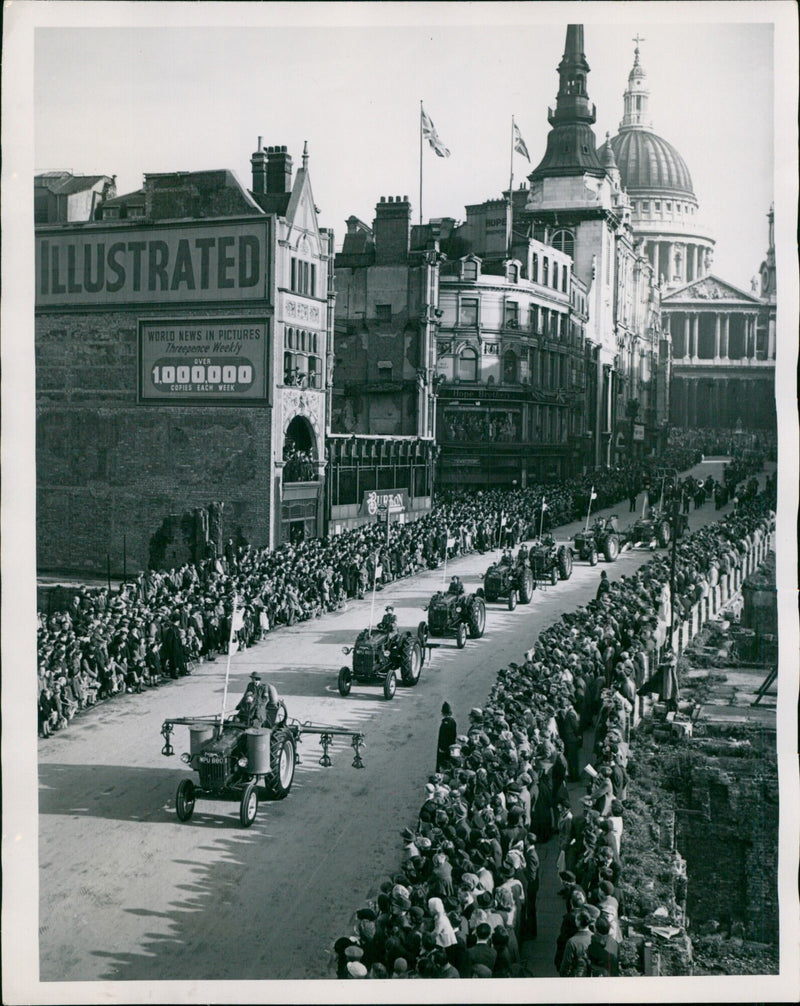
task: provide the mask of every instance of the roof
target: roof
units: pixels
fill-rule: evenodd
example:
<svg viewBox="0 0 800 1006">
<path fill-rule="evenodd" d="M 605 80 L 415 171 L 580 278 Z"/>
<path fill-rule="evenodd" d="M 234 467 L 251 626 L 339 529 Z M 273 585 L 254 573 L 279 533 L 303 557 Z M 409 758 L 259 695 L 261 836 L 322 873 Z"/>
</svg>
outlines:
<svg viewBox="0 0 800 1006">
<path fill-rule="evenodd" d="M 129 193 L 124 194 L 105 200 L 103 204 L 103 208 L 125 205 L 136 204 L 144 204 L 145 200 L 145 194 L 143 188 Z"/>
<path fill-rule="evenodd" d="M 58 195 L 69 195 L 92 189 L 99 183 L 112 180 L 110 176 L 104 175 L 74 175 L 68 172 L 47 172 L 35 176 L 35 182 L 40 183 L 52 193 Z"/>
<path fill-rule="evenodd" d="M 652 132 L 641 129 L 623 130 L 610 141 L 620 174 L 623 187 L 629 194 L 636 195 L 643 192 L 649 195 L 684 196 L 696 202 L 691 176 L 685 161 L 677 150 L 668 142 Z"/>
</svg>

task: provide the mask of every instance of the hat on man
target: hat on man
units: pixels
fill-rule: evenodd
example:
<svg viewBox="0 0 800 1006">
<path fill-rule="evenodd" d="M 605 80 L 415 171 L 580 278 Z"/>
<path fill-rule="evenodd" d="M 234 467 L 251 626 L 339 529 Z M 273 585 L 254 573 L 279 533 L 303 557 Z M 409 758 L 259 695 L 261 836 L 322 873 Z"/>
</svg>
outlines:
<svg viewBox="0 0 800 1006">
<path fill-rule="evenodd" d="M 352 942 L 344 951 L 344 954 L 348 961 L 357 961 L 362 960 L 364 951 L 363 951 L 362 947 Z"/>
<path fill-rule="evenodd" d="M 349 978 L 365 978 L 367 975 L 367 968 L 359 961 L 352 961 L 347 964 L 347 973 Z"/>
</svg>

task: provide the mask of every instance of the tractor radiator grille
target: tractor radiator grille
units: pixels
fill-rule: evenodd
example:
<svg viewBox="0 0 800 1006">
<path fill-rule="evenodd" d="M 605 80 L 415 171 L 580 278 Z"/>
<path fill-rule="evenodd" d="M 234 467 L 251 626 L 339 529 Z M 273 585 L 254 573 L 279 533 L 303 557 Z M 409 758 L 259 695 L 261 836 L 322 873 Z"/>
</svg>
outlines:
<svg viewBox="0 0 800 1006">
<path fill-rule="evenodd" d="M 202 755 L 199 761 L 199 772 L 201 787 L 208 790 L 222 790 L 226 783 L 226 756 L 216 753 L 207 753 Z"/>
</svg>

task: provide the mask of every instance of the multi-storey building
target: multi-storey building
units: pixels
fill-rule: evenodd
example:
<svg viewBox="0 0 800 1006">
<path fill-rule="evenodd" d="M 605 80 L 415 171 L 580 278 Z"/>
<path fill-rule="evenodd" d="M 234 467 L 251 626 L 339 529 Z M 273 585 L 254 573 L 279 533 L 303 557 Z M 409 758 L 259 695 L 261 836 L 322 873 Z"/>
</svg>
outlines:
<svg viewBox="0 0 800 1006">
<path fill-rule="evenodd" d="M 588 319 L 586 330 L 592 365 L 587 377 L 593 386 L 588 424 L 593 440 L 592 463 L 607 464 L 653 449 L 664 435 L 668 403 L 659 399 L 657 373 L 665 364 L 660 335 L 658 294 L 653 269 L 631 227 L 631 208 L 609 139 L 598 151 L 592 126 L 596 120 L 596 110 L 587 92 L 588 62 L 585 55 L 583 25 L 568 25 L 563 57 L 558 67 L 559 87 L 555 108 L 547 111 L 551 128 L 543 158 L 529 176 L 530 189 L 515 216 L 519 228 L 573 258 L 573 273 L 587 289 Z"/>
<path fill-rule="evenodd" d="M 318 226 L 306 154 L 295 174 L 286 147 L 261 147 L 252 156 L 252 187 L 249 191 L 227 170 L 145 175 L 142 191 L 96 204 L 82 221 L 40 223 L 36 228 L 37 500 L 38 563 L 46 569 L 122 572 L 124 556 L 135 569 L 175 564 L 201 556 L 211 540 L 219 548 L 221 535 L 265 547 L 323 531 L 327 373 L 332 342 L 332 234 Z"/>
</svg>

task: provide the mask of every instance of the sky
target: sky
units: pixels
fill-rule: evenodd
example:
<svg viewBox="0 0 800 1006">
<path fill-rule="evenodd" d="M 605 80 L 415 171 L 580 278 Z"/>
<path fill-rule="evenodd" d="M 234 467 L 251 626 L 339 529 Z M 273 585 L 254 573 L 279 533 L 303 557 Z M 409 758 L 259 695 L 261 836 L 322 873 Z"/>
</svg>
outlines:
<svg viewBox="0 0 800 1006">
<path fill-rule="evenodd" d="M 249 186 L 251 155 L 261 134 L 265 145 L 285 143 L 298 165 L 305 139 L 309 143 L 311 182 L 323 225 L 334 230 L 339 248 L 351 213 L 370 223 L 381 195 L 409 195 L 415 222 L 419 213 L 419 103 L 422 99 L 452 157 L 440 160 L 427 146 L 423 152 L 423 215 L 464 218 L 464 205 L 498 197 L 510 178 L 510 119 L 514 115 L 536 166 L 544 151 L 548 129 L 547 108 L 555 103 L 567 19 L 583 12 L 528 4 L 485 10 L 479 24 L 458 23 L 469 5 L 450 5 L 443 18 L 438 5 L 403 5 L 444 24 L 313 26 L 314 4 L 291 12 L 296 26 L 254 24 L 248 27 L 118 27 L 38 28 L 35 35 L 34 82 L 35 170 L 69 169 L 75 172 L 116 174 L 119 194 L 141 187 L 143 173 L 229 167 Z M 585 50 L 589 62 L 588 93 L 597 106 L 596 141 L 617 132 L 637 32 L 641 37 L 641 61 L 647 73 L 654 131 L 673 144 L 687 161 L 704 221 L 717 243 L 713 272 L 747 289 L 766 251 L 766 214 L 773 197 L 773 26 L 768 23 L 696 23 L 692 19 L 696 5 L 680 5 L 677 23 L 653 20 L 660 7 L 588 5 L 586 13 L 605 20 L 585 23 Z M 532 168 L 519 155 L 514 164 L 516 186 Z M 545 12 L 551 23 L 535 23 Z"/>
</svg>

